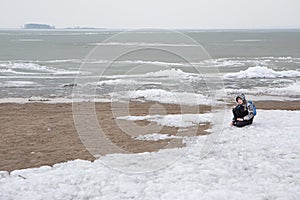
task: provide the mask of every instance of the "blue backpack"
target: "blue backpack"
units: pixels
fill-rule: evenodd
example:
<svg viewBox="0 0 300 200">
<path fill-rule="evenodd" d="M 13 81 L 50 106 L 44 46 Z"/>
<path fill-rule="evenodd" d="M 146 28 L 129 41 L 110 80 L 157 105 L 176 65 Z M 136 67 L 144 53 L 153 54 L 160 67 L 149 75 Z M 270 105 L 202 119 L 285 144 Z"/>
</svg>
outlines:
<svg viewBox="0 0 300 200">
<path fill-rule="evenodd" d="M 256 109 L 256 106 L 254 104 L 251 100 L 246 101 L 250 104 L 252 104 L 253 108 L 253 114 L 255 117 L 257 113 Z"/>
</svg>

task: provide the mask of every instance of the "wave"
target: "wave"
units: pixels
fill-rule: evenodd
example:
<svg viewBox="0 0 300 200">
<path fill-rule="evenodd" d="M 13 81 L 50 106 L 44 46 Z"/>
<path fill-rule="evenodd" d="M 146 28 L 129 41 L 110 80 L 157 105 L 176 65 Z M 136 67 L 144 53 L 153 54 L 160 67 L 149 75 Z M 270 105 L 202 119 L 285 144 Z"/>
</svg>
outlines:
<svg viewBox="0 0 300 200">
<path fill-rule="evenodd" d="M 152 43 L 134 42 L 109 42 L 105 43 L 105 42 L 103 43 L 89 43 L 89 45 L 96 46 L 160 46 L 177 47 L 192 47 L 199 46 L 201 45 L 195 44 L 177 43 Z"/>
<path fill-rule="evenodd" d="M 81 75 L 82 73 L 86 74 L 86 72 L 70 71 L 71 70 L 59 69 L 55 68 L 37 64 L 38 63 L 31 63 L 7 62 L 1 62 L 0 65 L 0 73 L 8 75 L 13 74 L 32 75 L 50 74 L 55 75 L 75 75 L 80 73 Z"/>
<path fill-rule="evenodd" d="M 185 92 L 180 92 L 168 91 L 161 89 L 147 89 L 145 90 L 127 91 L 115 93 L 109 93 L 113 100 L 114 98 L 121 99 L 144 99 L 148 101 L 153 101 L 163 103 L 173 104 L 184 105 L 211 105 L 216 103 L 218 103 L 207 96 L 200 94 Z"/>
<path fill-rule="evenodd" d="M 300 71 L 293 70 L 281 71 L 276 71 L 272 69 L 265 67 L 259 66 L 255 66 L 257 67 L 250 67 L 244 71 L 242 71 L 234 73 L 229 73 L 225 75 L 224 74 L 224 78 L 240 78 L 238 79 L 245 78 L 272 78 L 291 77 L 300 77 Z"/>
<path fill-rule="evenodd" d="M 270 95 L 275 96 L 294 97 L 299 97 L 300 95 L 300 82 L 298 81 L 297 81 L 290 84 L 280 87 L 273 88 L 267 87 L 257 87 L 249 89 L 225 89 L 226 94 L 229 95 L 242 93 L 254 95 Z"/>
<path fill-rule="evenodd" d="M 146 77 L 170 77 L 177 78 L 184 77 L 188 77 L 197 75 L 198 74 L 183 72 L 182 70 L 178 69 L 171 68 L 173 69 L 161 70 L 154 72 L 149 72 L 141 76 Z"/>
<path fill-rule="evenodd" d="M 22 39 L 15 40 L 13 41 L 26 42 L 40 42 L 45 40 L 41 39 L 27 39 L 26 38 Z"/>
<path fill-rule="evenodd" d="M 9 69 L 0 69 L 0 74 L 6 75 L 10 75 L 10 78 L 14 78 L 16 77 L 11 77 L 12 74 L 23 75 L 41 75 L 44 73 L 40 73 L 26 72 L 20 72 L 15 70 Z"/>
<path fill-rule="evenodd" d="M 56 71 L 52 68 L 46 67 L 47 66 L 42 66 L 38 64 L 32 63 L 14 63 L 10 62 L 8 63 L 4 63 L 0 64 L 1 69 L 2 68 L 15 69 L 21 69 L 32 70 L 44 72 L 54 72 Z"/>
<path fill-rule="evenodd" d="M 18 60 L 4 61 L 0 61 L 0 65 L 2 62 L 3 64 L 12 63 L 24 63 L 41 64 L 45 64 L 49 63 L 50 64 L 55 63 L 53 64 L 60 63 L 66 63 L 85 64 L 83 63 L 90 64 L 109 64 L 113 63 L 118 64 L 149 64 L 161 66 L 191 66 L 192 62 L 191 64 L 187 63 L 171 62 L 156 61 L 138 60 L 125 60 L 121 61 L 103 60 L 91 59 L 87 60 L 81 59 L 57 59 L 53 60 Z"/>
<path fill-rule="evenodd" d="M 42 61 L 38 61 L 36 62 L 49 63 L 81 63 L 84 61 L 80 59 L 57 59 L 55 60 L 50 60 Z"/>
<path fill-rule="evenodd" d="M 110 63 L 119 64 L 145 64 L 161 66 L 168 66 L 189 67 L 193 66 L 200 67 L 208 67 L 212 66 L 217 67 L 243 67 L 248 66 L 252 67 L 257 66 L 267 66 L 277 62 L 284 63 L 300 63 L 300 58 L 285 56 L 287 57 L 255 57 L 251 58 L 247 57 L 236 57 L 222 58 L 210 59 L 197 62 L 186 63 L 180 62 L 153 61 L 145 60 L 118 60 L 114 61 L 110 60 L 92 59 L 83 59 L 73 58 L 65 59 L 43 60 L 12 60 L 9 62 L 16 63 L 30 63 L 41 64 L 39 65 L 50 63 L 50 64 L 55 63 L 60 63 L 91 64 L 112 64 Z M 9 61 L 0 61 L 0 63 L 6 63 Z"/>
<path fill-rule="evenodd" d="M 82 87 L 89 86 L 104 86 L 102 87 L 111 86 L 137 86 L 137 85 L 145 87 L 159 87 L 169 85 L 173 85 L 179 82 L 183 81 L 187 82 L 188 81 L 201 80 L 200 75 L 190 73 L 186 73 L 178 69 L 169 69 L 167 70 L 162 70 L 154 72 L 145 73 L 145 74 L 122 75 L 118 75 L 102 76 L 101 78 L 107 80 L 94 81 L 90 81 L 93 79 L 98 80 L 100 77 L 92 77 L 87 79 L 86 78 L 87 82 L 81 82 L 81 80 L 85 81 L 85 79 L 80 79 L 77 84 Z"/>
<path fill-rule="evenodd" d="M 0 87 L 9 88 L 25 88 L 34 87 L 41 86 L 41 85 L 35 82 L 29 81 L 5 81 L 4 83 L 0 83 Z"/>
<path fill-rule="evenodd" d="M 294 83 L 284 87 L 278 88 L 272 88 L 268 89 L 268 93 L 270 93 L 272 95 L 277 95 L 294 96 L 300 96 L 300 82 L 298 81 Z"/>
<path fill-rule="evenodd" d="M 44 63 L 42 64 L 47 63 L 81 63 L 85 60 L 81 59 L 74 59 L 70 58 L 72 59 L 62 59 L 46 60 L 9 60 L 11 61 L 4 60 L 0 61 L 0 63 L 28 63 L 39 64 Z"/>
<path fill-rule="evenodd" d="M 259 42 L 264 40 L 256 39 L 239 39 L 237 40 L 233 40 L 233 42 Z"/>
<path fill-rule="evenodd" d="M 104 86 L 108 85 L 112 86 L 119 85 L 150 85 L 161 85 L 161 82 L 155 82 L 145 81 L 141 81 L 129 79 L 111 79 L 113 80 L 108 80 L 100 81 L 91 83 L 87 83 L 84 85 L 91 85 Z"/>
<path fill-rule="evenodd" d="M 161 78 L 180 79 L 187 79 L 192 80 L 197 79 L 197 80 L 201 78 L 201 77 L 199 74 L 183 72 L 182 70 L 178 69 L 170 68 L 172 69 L 161 70 L 154 72 L 150 72 L 143 74 L 135 74 L 121 75 L 117 75 L 101 76 L 105 78 L 111 78 L 109 79 L 116 78 L 156 78 Z"/>
<path fill-rule="evenodd" d="M 212 64 L 210 65 L 217 67 L 239 67 L 252 66 L 250 67 L 259 66 L 267 66 L 272 65 L 278 63 L 299 63 L 300 59 L 300 58 L 291 57 L 287 56 L 288 57 L 255 57 L 251 58 L 247 57 L 238 57 L 224 58 L 220 58 L 204 61 L 203 64 L 208 65 Z"/>
<path fill-rule="evenodd" d="M 143 60 L 125 60 L 121 61 L 99 60 L 86 60 L 72 59 L 66 60 L 48 61 L 49 63 L 52 62 L 70 62 L 77 63 L 100 64 L 108 64 L 112 63 L 117 64 L 147 64 L 160 66 L 189 67 L 195 66 L 196 67 L 208 67 L 212 66 L 217 67 L 237 67 L 265 65 L 269 65 L 272 63 L 280 62 L 287 63 L 298 63 L 300 62 L 300 58 L 288 57 L 256 57 L 252 58 L 240 57 L 234 57 L 230 58 L 224 58 L 210 59 L 197 62 L 186 63 L 178 62 L 151 61 Z"/>
</svg>

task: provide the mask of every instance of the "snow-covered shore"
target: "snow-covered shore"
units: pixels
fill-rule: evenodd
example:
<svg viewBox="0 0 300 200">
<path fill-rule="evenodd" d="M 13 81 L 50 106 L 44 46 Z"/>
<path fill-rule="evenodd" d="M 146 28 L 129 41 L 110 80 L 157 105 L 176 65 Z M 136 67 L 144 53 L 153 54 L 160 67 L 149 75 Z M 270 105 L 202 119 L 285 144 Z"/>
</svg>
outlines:
<svg viewBox="0 0 300 200">
<path fill-rule="evenodd" d="M 183 149 L 168 149 L 153 153 L 129 154 L 119 154 L 107 155 L 93 162 L 78 160 L 57 164 L 52 167 L 47 166 L 36 168 L 14 171 L 10 173 L 4 171 L 0 172 L 0 199 L 300 199 L 300 160 L 299 156 L 300 148 L 299 144 L 300 140 L 299 129 L 300 111 L 268 110 L 269 111 L 259 110 L 253 125 L 245 128 L 237 128 L 225 127 L 222 134 L 215 143 L 214 149 L 205 158 L 201 156 L 201 146 L 208 136 L 196 137 L 194 143 Z M 161 163 L 161 169 L 149 172 L 138 170 L 135 174 L 133 169 L 141 169 L 141 164 L 153 157 L 153 169 Z M 177 154 L 181 156 L 169 165 L 164 165 L 164 159 Z"/>
</svg>

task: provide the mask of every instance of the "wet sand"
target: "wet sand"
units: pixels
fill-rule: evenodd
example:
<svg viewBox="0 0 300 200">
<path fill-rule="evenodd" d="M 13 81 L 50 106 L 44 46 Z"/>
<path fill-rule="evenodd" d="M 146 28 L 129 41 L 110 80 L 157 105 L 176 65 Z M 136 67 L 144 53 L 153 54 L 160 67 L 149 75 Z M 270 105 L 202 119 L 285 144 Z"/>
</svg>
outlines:
<svg viewBox="0 0 300 200">
<path fill-rule="evenodd" d="M 47 104 L 45 103 L 29 103 L 25 104 L 9 103 L 2 103 L 0 106 L 0 114 L 0 170 L 11 171 L 17 169 L 36 167 L 58 163 L 76 159 L 95 160 L 94 156 L 89 153 L 80 139 L 75 128 L 72 109 L 72 104 L 68 103 Z M 124 120 L 117 120 L 116 115 L 112 110 L 112 105 L 119 115 L 126 114 L 127 108 L 121 103 L 111 105 L 111 103 L 96 103 L 95 107 L 97 119 L 107 139 L 119 148 L 128 153 L 150 152 L 165 148 L 180 147 L 184 146 L 181 139 L 171 139 L 155 141 L 142 141 L 133 139 L 132 136 L 124 132 L 123 128 L 130 130 L 132 123 L 140 127 L 145 128 L 142 134 L 148 134 L 152 131 L 149 127 L 159 130 L 158 133 L 183 136 L 191 136 L 208 134 L 205 130 L 209 128 L 210 124 L 204 124 L 183 130 L 173 127 L 165 127 L 146 121 L 140 121 L 132 122 Z M 182 107 L 172 104 L 162 104 L 151 102 L 130 102 L 128 110 L 130 115 L 141 115 L 195 113 L 193 114 L 209 112 L 212 109 L 208 106 L 186 106 Z M 255 104 L 258 109 L 300 110 L 300 101 L 256 101 Z M 110 153 L 109 151 L 103 154 Z"/>
</svg>

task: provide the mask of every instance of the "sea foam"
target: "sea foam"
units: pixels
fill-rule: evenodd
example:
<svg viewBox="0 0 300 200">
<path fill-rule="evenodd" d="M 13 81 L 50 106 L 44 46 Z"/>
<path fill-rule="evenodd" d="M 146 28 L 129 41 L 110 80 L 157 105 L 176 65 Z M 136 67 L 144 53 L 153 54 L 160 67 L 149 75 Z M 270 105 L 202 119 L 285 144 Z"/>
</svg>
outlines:
<svg viewBox="0 0 300 200">
<path fill-rule="evenodd" d="M 256 67 L 251 67 L 243 71 L 238 72 L 234 73 L 229 73 L 225 75 L 224 74 L 224 78 L 270 78 L 289 77 L 299 77 L 300 75 L 300 71 L 293 70 L 281 71 L 276 71 L 272 69 L 266 67 L 258 66 L 254 66 Z"/>
</svg>

